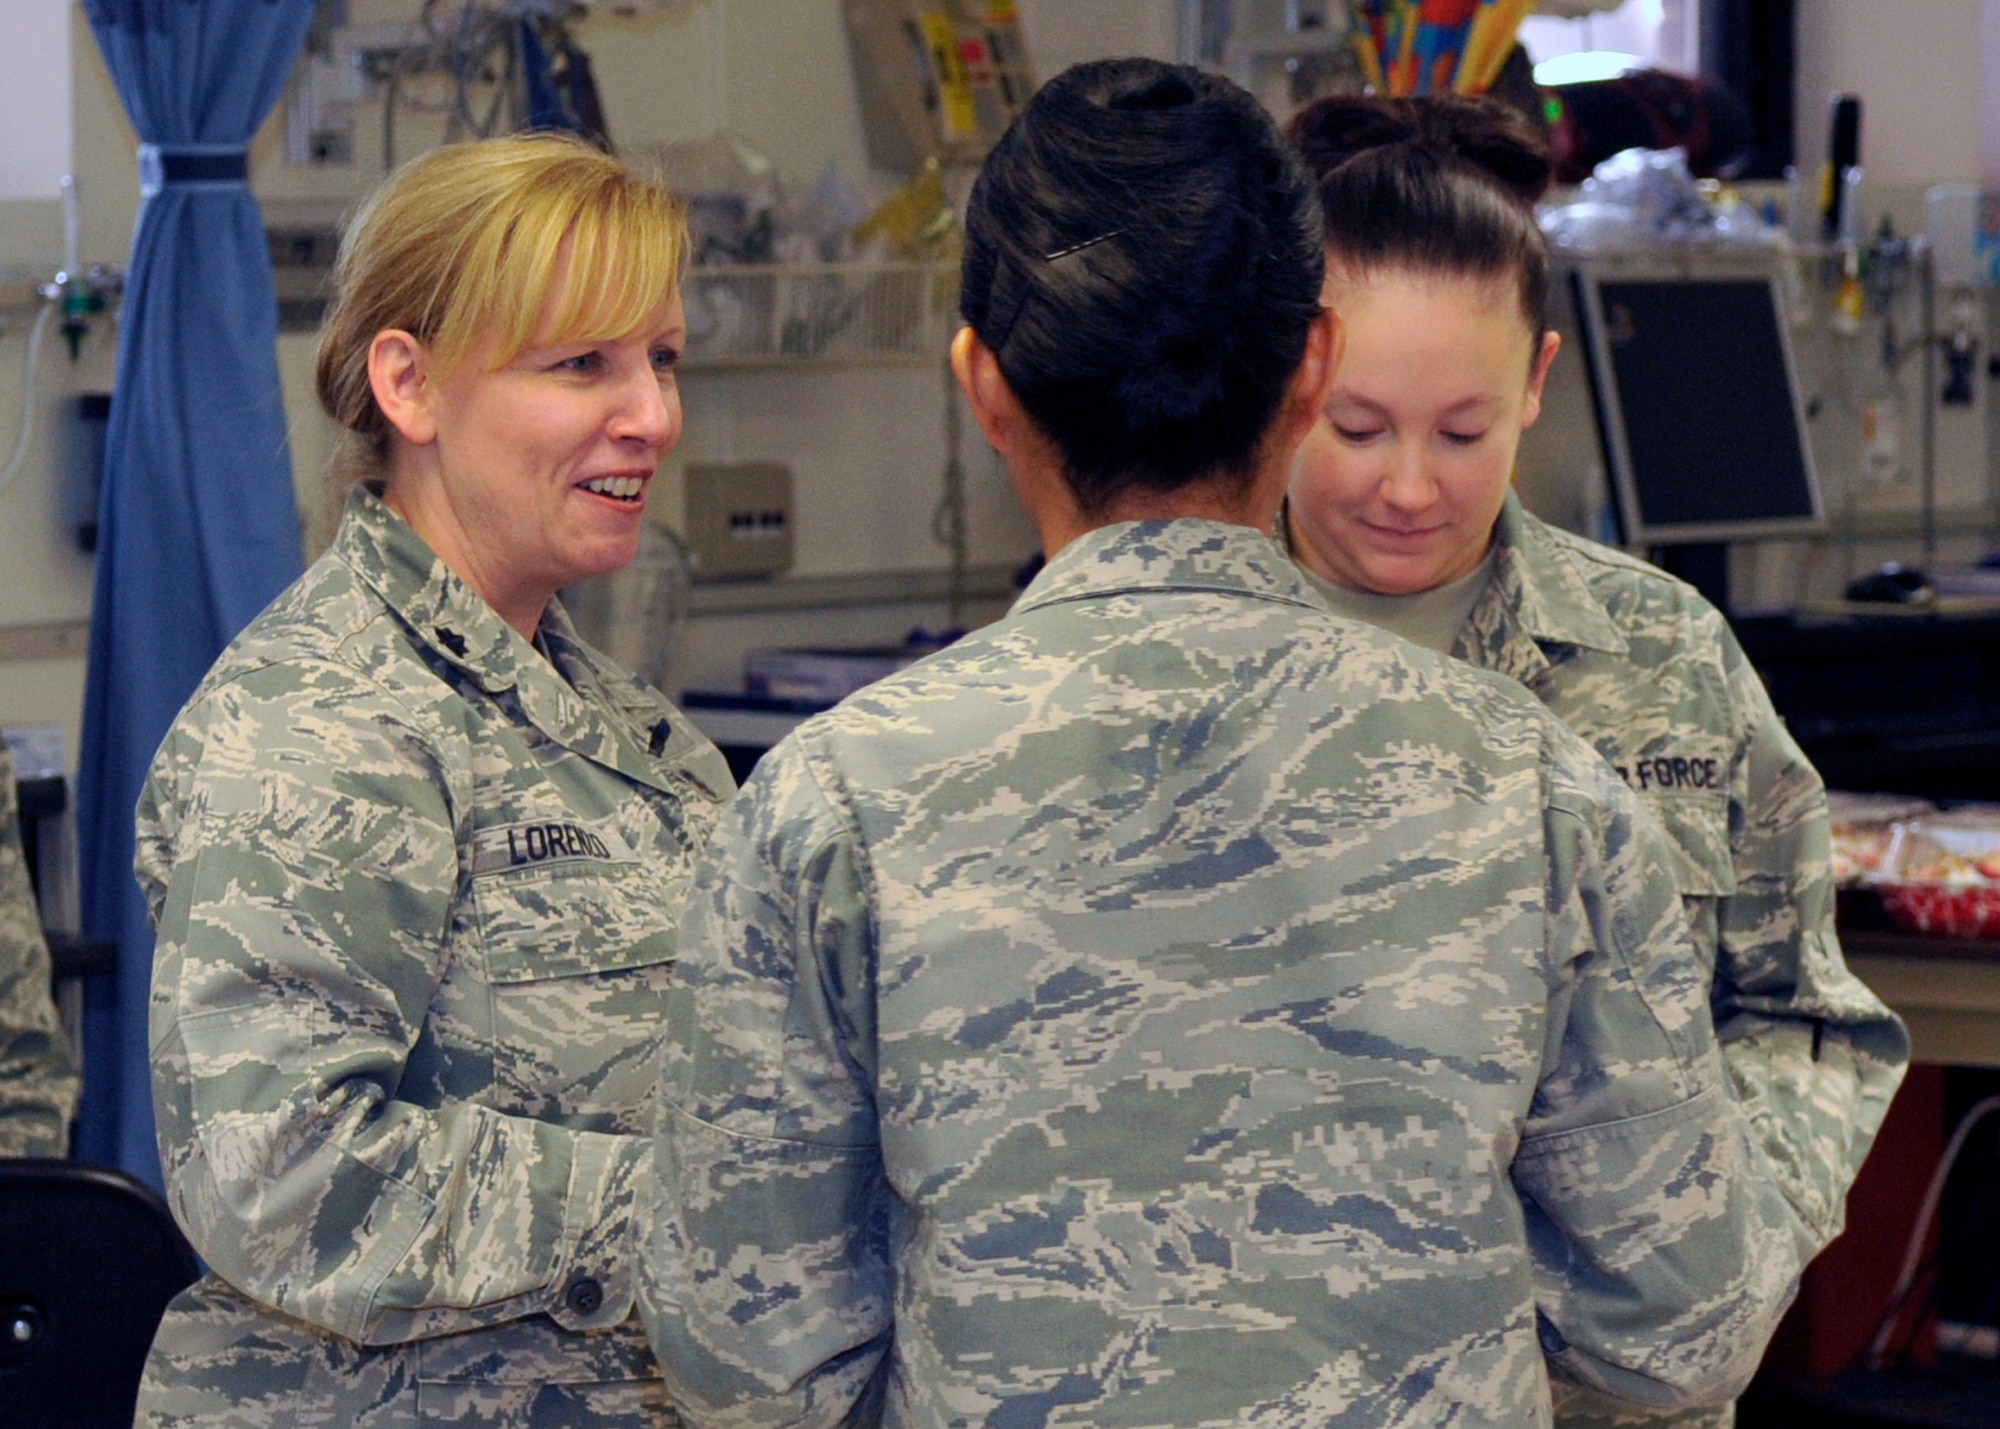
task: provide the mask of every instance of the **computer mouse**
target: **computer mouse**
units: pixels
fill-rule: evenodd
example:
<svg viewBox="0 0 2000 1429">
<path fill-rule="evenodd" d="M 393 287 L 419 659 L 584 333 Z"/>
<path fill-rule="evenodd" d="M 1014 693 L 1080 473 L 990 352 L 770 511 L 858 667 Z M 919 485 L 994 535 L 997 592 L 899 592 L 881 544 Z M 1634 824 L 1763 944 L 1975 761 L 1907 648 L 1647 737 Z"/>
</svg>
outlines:
<svg viewBox="0 0 2000 1429">
<path fill-rule="evenodd" d="M 1932 601 L 1935 594 L 1927 575 L 1920 570 L 1889 561 L 1879 569 L 1852 581 L 1845 590 L 1846 598 L 1853 601 L 1914 604 Z"/>
</svg>

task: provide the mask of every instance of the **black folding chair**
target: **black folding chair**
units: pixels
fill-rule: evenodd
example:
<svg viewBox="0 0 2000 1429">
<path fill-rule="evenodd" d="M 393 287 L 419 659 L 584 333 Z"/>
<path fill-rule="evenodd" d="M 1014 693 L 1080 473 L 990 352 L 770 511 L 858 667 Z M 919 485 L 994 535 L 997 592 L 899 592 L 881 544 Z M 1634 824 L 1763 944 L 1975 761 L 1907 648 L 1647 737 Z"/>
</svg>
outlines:
<svg viewBox="0 0 2000 1429">
<path fill-rule="evenodd" d="M 0 1429 L 130 1429 L 147 1352 L 167 1302 L 198 1276 L 198 1262 L 158 1194 L 126 1173 L 103 1167 L 49 1160 L 0 1160 Z"/>
</svg>

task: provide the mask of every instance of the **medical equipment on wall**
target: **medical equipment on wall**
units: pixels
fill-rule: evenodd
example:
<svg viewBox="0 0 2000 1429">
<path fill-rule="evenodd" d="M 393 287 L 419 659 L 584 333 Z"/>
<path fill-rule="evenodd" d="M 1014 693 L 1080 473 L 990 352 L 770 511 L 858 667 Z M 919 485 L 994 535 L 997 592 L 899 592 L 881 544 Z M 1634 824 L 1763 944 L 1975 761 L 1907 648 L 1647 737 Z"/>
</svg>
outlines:
<svg viewBox="0 0 2000 1429">
<path fill-rule="evenodd" d="M 13 451 L 0 473 L 0 492 L 4 492 L 23 468 L 33 444 L 42 349 L 47 329 L 57 318 L 72 361 L 78 361 L 92 321 L 123 288 L 123 269 L 103 264 L 84 265 L 81 258 L 81 217 L 74 175 L 64 175 L 61 181 L 65 241 L 63 264 L 50 280 L 35 285 L 36 311 L 29 328 L 23 371 L 22 415 Z"/>
<path fill-rule="evenodd" d="M 28 345 L 24 368 L 21 421 L 13 453 L 4 468 L 0 468 L 0 493 L 4 493 L 23 467 L 32 444 L 41 347 L 46 328 L 57 309 L 45 300 L 38 310 L 29 330 Z"/>
<path fill-rule="evenodd" d="M 350 24 L 347 0 L 329 0 L 317 14 L 292 82 L 287 109 L 287 158 L 297 165 L 352 164 L 358 113 L 365 105 L 380 104 L 383 170 L 398 162 L 398 121 L 425 116 L 441 127 L 443 143 L 530 128 L 568 129 L 609 147 L 609 135 L 588 56 L 576 42 L 572 26 L 594 8 L 628 16 L 684 6 L 694 0 L 414 0 L 416 14 L 406 23 Z"/>
<path fill-rule="evenodd" d="M 1371 92 L 1396 95 L 1434 92 L 1485 93 L 1493 88 L 1515 47 L 1520 24 L 1532 11 L 1567 18 L 1618 7 L 1617 0 L 1353 0 L 1179 0 L 1179 58 L 1227 74 L 1282 116 L 1323 95 Z"/>
<path fill-rule="evenodd" d="M 948 164 L 976 164 L 1024 105 L 1035 87 L 1015 0 L 841 0 L 869 158 L 875 166 L 894 172 L 912 172 L 930 157 Z"/>
<path fill-rule="evenodd" d="M 1285 115 L 1323 95 L 1359 92 L 1375 78 L 1364 68 L 1348 0 L 1182 0 L 1179 17 L 1180 59 L 1226 75 L 1259 98 L 1274 114 Z"/>
<path fill-rule="evenodd" d="M 1973 381 L 1979 358 L 1979 296 L 2000 292 L 2000 188 L 1953 184 L 1933 187 L 1927 194 L 1927 231 L 1934 257 L 1937 287 L 1950 294 L 1948 305 L 1949 333 L 1942 339 L 1946 376 L 1938 398 L 1946 406 L 1971 406 L 1974 400 Z"/>
<path fill-rule="evenodd" d="M 1963 184 L 1944 184 L 1929 189 L 1926 201 L 1926 227 L 1936 259 L 1937 281 L 1947 289 L 2000 288 L 2000 188 Z"/>
<path fill-rule="evenodd" d="M 1805 425 L 1805 412 L 1773 257 L 1750 250 L 1688 250 L 1594 256 L 1570 260 L 1588 375 L 1625 544 L 1647 546 L 1796 536 L 1821 531 L 1825 517 Z"/>
</svg>

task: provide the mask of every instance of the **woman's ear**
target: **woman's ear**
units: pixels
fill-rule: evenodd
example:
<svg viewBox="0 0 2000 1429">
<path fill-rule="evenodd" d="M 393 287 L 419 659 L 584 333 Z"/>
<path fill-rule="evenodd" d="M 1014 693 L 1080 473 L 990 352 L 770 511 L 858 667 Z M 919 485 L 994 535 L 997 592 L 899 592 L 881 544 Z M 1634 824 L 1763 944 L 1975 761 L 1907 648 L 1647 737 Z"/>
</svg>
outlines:
<svg viewBox="0 0 2000 1429">
<path fill-rule="evenodd" d="M 376 334 L 368 350 L 368 375 L 374 400 L 388 422 L 408 442 L 422 447 L 437 439 L 437 422 L 432 407 L 433 394 L 430 381 L 433 364 L 430 350 L 407 331 L 388 328 Z"/>
<path fill-rule="evenodd" d="M 951 345 L 949 355 L 951 368 L 985 437 L 1003 457 L 1011 455 L 1021 438 L 1024 416 L 1018 400 L 999 367 L 997 356 L 983 341 L 969 324 L 960 328 Z"/>
<path fill-rule="evenodd" d="M 1560 333 L 1550 329 L 1543 334 L 1539 349 L 1532 364 L 1526 403 L 1523 414 L 1522 426 L 1524 430 L 1537 421 L 1541 410 L 1543 391 L 1549 371 L 1561 345 Z"/>
<path fill-rule="evenodd" d="M 1344 328 L 1331 306 L 1324 306 L 1308 331 L 1308 340 L 1299 366 L 1293 377 L 1285 412 L 1288 450 L 1302 442 L 1326 408 L 1344 349 Z"/>
</svg>

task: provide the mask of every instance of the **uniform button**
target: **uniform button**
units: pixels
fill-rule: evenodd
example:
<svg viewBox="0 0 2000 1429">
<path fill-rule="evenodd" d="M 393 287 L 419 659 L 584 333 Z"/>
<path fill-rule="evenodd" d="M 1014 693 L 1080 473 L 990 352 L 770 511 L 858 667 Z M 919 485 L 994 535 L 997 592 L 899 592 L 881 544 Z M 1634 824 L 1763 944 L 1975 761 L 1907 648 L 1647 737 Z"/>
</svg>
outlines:
<svg viewBox="0 0 2000 1429">
<path fill-rule="evenodd" d="M 604 1300 L 603 1288 L 598 1280 L 586 1275 L 580 1275 L 572 1279 L 565 1292 L 565 1302 L 572 1312 L 581 1316 L 593 1316 L 601 1307 Z"/>
</svg>

